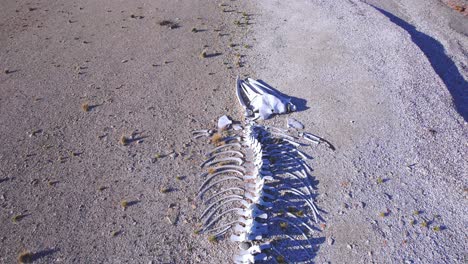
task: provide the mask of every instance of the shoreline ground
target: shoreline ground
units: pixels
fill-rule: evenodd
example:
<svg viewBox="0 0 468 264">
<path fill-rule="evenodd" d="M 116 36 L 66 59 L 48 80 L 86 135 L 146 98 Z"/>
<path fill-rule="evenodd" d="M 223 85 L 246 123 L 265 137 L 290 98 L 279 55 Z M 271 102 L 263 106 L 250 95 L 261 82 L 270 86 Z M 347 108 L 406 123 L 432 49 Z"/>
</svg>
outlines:
<svg viewBox="0 0 468 264">
<path fill-rule="evenodd" d="M 465 260 L 467 211 L 467 124 L 458 110 L 466 100 L 460 87 L 466 83 L 466 18 L 434 0 L 424 2 L 428 9 L 420 9 L 421 1 L 305 1 L 283 2 L 259 1 L 254 4 L 244 4 L 239 1 L 99 1 L 41 1 L 33 3 L 5 2 L 0 14 L 0 145 L 0 263 L 14 263 L 22 251 L 32 251 L 37 263 L 229 263 L 236 248 L 227 238 L 213 245 L 206 237 L 195 234 L 199 209 L 194 199 L 200 182 L 198 175 L 204 147 L 190 139 L 190 130 L 214 127 L 219 116 L 227 114 L 238 120 L 243 118 L 235 97 L 234 82 L 236 75 L 261 79 L 296 99 L 300 111 L 291 115 L 304 123 L 307 130 L 324 137 L 336 146 L 336 152 L 321 146 L 307 150 L 315 159 L 311 162 L 317 182 L 317 204 L 323 211 L 322 231 L 314 235 L 317 240 L 315 263 L 417 263 L 446 262 L 461 263 Z M 283 128 L 285 116 L 278 116 L 267 122 Z"/>
<path fill-rule="evenodd" d="M 2 226 L 0 230 L 0 263 L 13 263 L 23 250 L 36 253 L 38 263 L 149 263 L 200 263 L 210 263 L 213 259 L 229 261 L 232 255 L 221 249 L 224 243 L 213 245 L 204 237 L 195 235 L 197 210 L 194 198 L 200 182 L 198 164 L 201 152 L 191 140 L 190 131 L 215 125 L 212 120 L 236 108 L 233 86 L 235 76 L 250 69 L 237 65 L 244 63 L 243 50 L 247 49 L 242 42 L 247 28 L 234 22 L 244 19 L 243 13 L 250 13 L 245 5 L 237 2 L 207 1 L 203 2 L 171 1 L 86 1 L 78 3 L 71 1 L 39 1 L 32 3 L 7 1 L 1 11 L 0 54 L 1 67 L 0 138 L 0 198 Z"/>
<path fill-rule="evenodd" d="M 253 30 L 258 42 L 252 50 L 256 75 L 297 100 L 303 110 L 290 115 L 304 123 L 306 130 L 324 137 L 336 147 L 336 152 L 324 147 L 312 148 L 309 153 L 315 158 L 311 163 L 317 182 L 317 204 L 323 211 L 323 231 L 317 234 L 317 253 L 314 263 L 463 263 L 466 259 L 466 194 L 468 164 L 466 159 L 468 133 L 466 120 L 467 92 L 466 52 L 468 45 L 465 27 L 460 26 L 467 19 L 437 1 L 425 1 L 423 9 L 420 1 L 342 1 L 308 1 L 282 2 L 258 1 L 257 9 L 263 12 Z M 282 127 L 285 123 L 285 117 L 279 116 L 269 121 Z"/>
</svg>

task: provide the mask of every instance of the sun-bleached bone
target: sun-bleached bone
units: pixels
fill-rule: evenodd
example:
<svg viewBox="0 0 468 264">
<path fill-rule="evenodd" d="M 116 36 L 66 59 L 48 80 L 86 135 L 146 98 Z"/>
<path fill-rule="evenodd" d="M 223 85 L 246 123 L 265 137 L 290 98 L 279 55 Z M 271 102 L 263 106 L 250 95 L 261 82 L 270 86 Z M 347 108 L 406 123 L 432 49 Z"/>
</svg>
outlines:
<svg viewBox="0 0 468 264">
<path fill-rule="evenodd" d="M 209 227 L 215 223 L 222 217 L 232 212 L 237 212 L 245 210 L 242 208 L 234 208 L 225 211 L 219 215 L 214 219 L 210 222 L 206 224 L 204 224 L 202 230 L 201 228 L 200 232 L 204 232 L 204 231 L 208 230 Z"/>
<path fill-rule="evenodd" d="M 238 200 L 243 200 L 244 198 L 243 196 L 237 195 L 228 195 L 230 196 L 225 196 L 220 199 L 217 200 L 208 205 L 207 207 L 202 213 L 200 217 L 200 218 L 204 218 L 204 217 L 210 210 L 211 209 L 217 204 L 228 199 L 234 198 Z"/>
<path fill-rule="evenodd" d="M 211 218 L 215 213 L 225 205 L 229 203 L 241 201 L 243 201 L 243 197 L 231 196 L 229 196 L 229 197 L 218 200 L 218 203 L 221 202 L 218 206 L 217 203 L 214 203 L 207 208 L 205 210 L 200 217 L 200 219 L 204 219 L 206 215 L 207 216 L 204 222 L 205 225 Z M 213 211 L 209 209 L 213 209 L 212 208 L 214 207 Z"/>
<path fill-rule="evenodd" d="M 312 178 L 311 173 L 312 169 L 306 162 L 310 157 L 297 148 L 301 146 L 310 146 L 302 142 L 309 141 L 304 138 L 304 134 L 289 135 L 287 130 L 258 125 L 252 122 L 247 122 L 241 132 L 234 132 L 238 135 L 230 137 L 222 145 L 215 148 L 206 154 L 207 158 L 200 167 L 210 168 L 200 176 L 204 179 L 199 189 L 198 197 L 203 201 L 204 207 L 199 219 L 203 222 L 200 232 L 221 236 L 230 232 L 232 241 L 247 243 L 256 250 L 248 251 L 244 245 L 238 255 L 236 263 L 253 263 L 261 259 L 266 261 L 266 256 L 261 247 L 255 247 L 272 238 L 269 234 L 269 229 L 273 223 L 281 220 L 303 235 L 309 245 L 313 246 L 307 236 L 314 231 L 311 225 L 318 220 L 318 212 L 313 200 Z M 298 198 L 309 209 L 299 215 L 295 215 L 288 212 L 281 213 L 281 217 L 277 216 L 278 210 L 278 205 L 296 207 Z M 303 249 L 308 251 L 297 238 L 284 234 L 288 238 Z M 294 204 L 284 197 L 283 193 L 292 193 L 294 197 Z M 288 179 L 294 179 L 294 186 L 288 185 Z M 203 196 L 209 191 L 209 197 L 203 200 Z"/>
<path fill-rule="evenodd" d="M 204 201 L 204 204 L 207 205 L 209 201 L 210 201 L 216 197 L 227 192 L 230 192 L 239 191 L 243 194 L 245 193 L 245 189 L 237 187 L 231 187 L 218 192 L 214 194 L 208 198 Z"/>
<path fill-rule="evenodd" d="M 229 176 L 231 177 L 225 177 L 212 183 L 203 189 L 199 190 L 198 198 L 202 198 L 204 193 L 205 193 L 210 189 L 217 184 L 218 184 L 225 181 L 232 180 L 241 181 L 242 183 L 243 179 L 242 178 L 233 176 Z"/>
<path fill-rule="evenodd" d="M 233 142 L 235 143 L 230 143 L 224 144 L 213 149 L 209 152 L 205 154 L 205 156 L 210 157 L 212 154 L 217 153 L 217 152 L 222 150 L 223 149 L 231 147 L 238 148 L 239 151 L 242 147 L 242 145 L 238 142 Z"/>
<path fill-rule="evenodd" d="M 226 157 L 224 158 L 218 159 L 207 162 L 206 161 L 201 164 L 200 167 L 211 166 L 212 166 L 219 163 L 234 162 L 238 164 L 236 165 L 242 165 L 244 162 L 244 160 L 240 158 L 234 157 Z"/>
<path fill-rule="evenodd" d="M 296 106 L 292 104 L 290 98 L 284 96 L 270 87 L 255 80 L 248 78 L 245 80 L 236 79 L 236 94 L 239 102 L 245 111 L 245 116 L 254 120 L 259 119 L 257 118 L 268 119 L 273 114 L 282 114 L 291 112 L 296 110 Z"/>
<path fill-rule="evenodd" d="M 210 155 L 210 158 L 205 161 L 210 161 L 219 156 L 226 155 L 236 155 L 242 158 L 246 157 L 245 156 L 245 154 L 238 150 L 222 150 L 224 151 L 215 152 Z"/>
</svg>

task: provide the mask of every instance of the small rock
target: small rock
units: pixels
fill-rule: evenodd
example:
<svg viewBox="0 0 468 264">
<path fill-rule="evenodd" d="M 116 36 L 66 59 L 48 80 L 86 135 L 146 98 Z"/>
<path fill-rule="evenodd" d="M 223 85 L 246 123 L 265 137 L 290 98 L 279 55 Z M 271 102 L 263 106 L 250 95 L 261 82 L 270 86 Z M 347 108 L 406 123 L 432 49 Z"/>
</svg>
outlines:
<svg viewBox="0 0 468 264">
<path fill-rule="evenodd" d="M 166 218 L 168 219 L 169 223 L 173 224 L 171 225 L 176 225 L 177 221 L 178 223 L 179 212 L 178 208 L 170 208 L 168 211 Z"/>
<path fill-rule="evenodd" d="M 120 62 L 124 63 L 129 62 L 127 61 L 129 60 L 125 59 Z"/>
<path fill-rule="evenodd" d="M 349 249 L 353 249 L 353 245 L 349 244 L 347 244 L 347 248 Z"/>
<path fill-rule="evenodd" d="M 329 237 L 327 240 L 328 245 L 333 245 L 335 240 L 334 239 L 333 237 Z"/>
</svg>

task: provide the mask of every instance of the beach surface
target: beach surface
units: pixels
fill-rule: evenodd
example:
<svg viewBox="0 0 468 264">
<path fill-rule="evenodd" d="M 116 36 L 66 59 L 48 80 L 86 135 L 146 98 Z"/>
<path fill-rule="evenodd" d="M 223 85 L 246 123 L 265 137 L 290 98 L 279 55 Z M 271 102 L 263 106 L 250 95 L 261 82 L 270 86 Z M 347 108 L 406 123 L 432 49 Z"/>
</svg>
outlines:
<svg viewBox="0 0 468 264">
<path fill-rule="evenodd" d="M 196 197 L 201 182 L 199 166 L 207 145 L 191 138 L 190 130 L 216 127 L 217 119 L 225 113 L 237 121 L 244 118 L 235 96 L 235 76 L 258 78 L 292 97 L 299 110 L 287 116 L 276 116 L 262 123 L 285 127 L 286 117 L 293 117 L 305 124 L 305 130 L 323 137 L 334 146 L 334 151 L 322 144 L 304 150 L 315 158 L 311 162 L 322 220 L 316 227 L 322 231 L 314 233 L 314 263 L 465 263 L 467 258 L 468 190 L 468 96 L 467 75 L 468 33 L 466 11 L 457 11 L 458 2 L 450 5 L 438 0 L 354 1 L 264 1 L 245 3 L 238 1 L 64 1 L 38 0 L 31 3 L 5 0 L 0 12 L 0 263 L 16 263 L 21 254 L 28 253 L 34 263 L 229 263 L 238 247 L 227 238 L 213 243 L 204 235 L 195 234 L 201 209 Z"/>
</svg>

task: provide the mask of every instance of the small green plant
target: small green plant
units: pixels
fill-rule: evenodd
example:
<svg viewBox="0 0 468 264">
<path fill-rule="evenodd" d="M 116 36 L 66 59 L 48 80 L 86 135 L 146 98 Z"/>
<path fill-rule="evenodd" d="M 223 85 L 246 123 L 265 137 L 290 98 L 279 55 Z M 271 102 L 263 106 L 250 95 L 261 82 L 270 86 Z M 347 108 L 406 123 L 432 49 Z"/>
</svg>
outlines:
<svg viewBox="0 0 468 264">
<path fill-rule="evenodd" d="M 381 217 L 386 217 L 387 216 L 387 212 L 380 212 L 379 215 Z"/>
<path fill-rule="evenodd" d="M 88 112 L 90 111 L 90 107 L 89 103 L 85 102 L 87 103 L 83 103 L 81 106 L 81 107 L 84 112 Z"/>
<path fill-rule="evenodd" d="M 433 229 L 433 231 L 437 232 L 441 231 L 441 227 L 439 226 L 434 226 Z"/>
<path fill-rule="evenodd" d="M 223 140 L 223 136 L 219 133 L 215 133 L 211 138 L 211 143 L 214 145 L 219 145 Z"/>
<path fill-rule="evenodd" d="M 124 135 L 121 136 L 119 141 L 121 145 L 125 146 L 129 144 L 131 141 L 129 138 Z"/>
<path fill-rule="evenodd" d="M 18 256 L 18 262 L 21 263 L 32 263 L 33 261 L 34 254 L 29 251 L 22 251 Z"/>
<path fill-rule="evenodd" d="M 416 222 L 414 219 L 411 219 L 409 223 L 409 224 L 413 226 Z"/>
<path fill-rule="evenodd" d="M 171 188 L 169 187 L 162 187 L 160 190 L 161 193 L 166 194 L 164 193 L 169 193 L 171 190 Z"/>
<path fill-rule="evenodd" d="M 184 177 L 179 175 L 177 177 L 176 175 L 176 180 L 180 181 L 183 180 Z"/>
<path fill-rule="evenodd" d="M 112 237 L 114 237 L 118 236 L 121 232 L 119 231 L 112 231 L 111 234 Z"/>
<path fill-rule="evenodd" d="M 207 58 L 207 54 L 206 50 L 203 50 L 200 55 L 200 58 Z"/>
<path fill-rule="evenodd" d="M 385 181 L 380 177 L 378 177 L 376 181 L 378 185 L 379 184 L 381 184 Z"/>
<path fill-rule="evenodd" d="M 278 264 L 285 264 L 286 262 L 285 257 L 281 255 L 280 255 L 276 257 L 276 260 Z"/>
<path fill-rule="evenodd" d="M 216 236 L 212 235 L 208 237 L 208 241 L 215 244 L 216 243 L 218 243 L 218 238 Z"/>
<path fill-rule="evenodd" d="M 200 229 L 197 229 L 196 231 L 195 229 L 193 233 L 196 235 L 199 235 L 201 231 Z"/>
<path fill-rule="evenodd" d="M 303 210 L 299 210 L 294 213 L 297 217 L 303 217 L 304 215 L 304 211 Z"/>
<path fill-rule="evenodd" d="M 197 28 L 193 27 L 191 30 L 191 32 L 197 33 L 198 32 Z"/>
<path fill-rule="evenodd" d="M 419 210 L 415 210 L 413 213 L 413 215 L 417 216 L 420 215 L 420 211 Z"/>
<path fill-rule="evenodd" d="M 19 222 L 19 221 L 25 217 L 24 215 L 20 214 L 16 215 L 15 214 L 12 218 L 12 222 L 15 223 Z"/>
<path fill-rule="evenodd" d="M 428 226 L 428 222 L 424 220 L 421 222 L 421 226 L 427 228 Z"/>
<path fill-rule="evenodd" d="M 129 206 L 129 202 L 125 200 L 123 200 L 120 202 L 120 206 L 121 206 L 123 210 L 127 210 L 125 209 Z"/>
<path fill-rule="evenodd" d="M 279 225 L 282 230 L 283 230 L 287 229 L 288 225 L 288 223 L 286 222 L 280 222 L 280 224 Z"/>
</svg>

